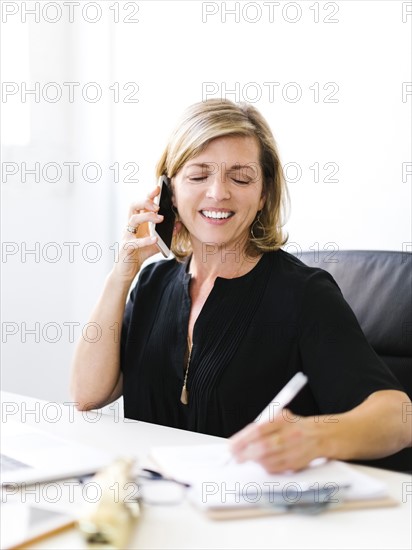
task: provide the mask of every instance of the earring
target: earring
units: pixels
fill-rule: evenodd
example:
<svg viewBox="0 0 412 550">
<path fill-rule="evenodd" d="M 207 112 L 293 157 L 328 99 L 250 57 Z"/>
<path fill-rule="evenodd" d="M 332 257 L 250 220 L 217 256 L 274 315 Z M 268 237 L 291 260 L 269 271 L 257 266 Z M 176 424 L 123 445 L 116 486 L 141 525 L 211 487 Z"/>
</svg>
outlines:
<svg viewBox="0 0 412 550">
<path fill-rule="evenodd" d="M 256 225 L 256 229 L 259 229 L 262 233 L 263 236 L 265 232 L 265 228 L 264 226 L 260 220 L 261 211 L 259 211 L 256 218 L 252 224 L 250 228 L 250 233 L 252 237 L 252 238 L 256 240 L 258 237 L 255 236 L 254 231 Z"/>
</svg>

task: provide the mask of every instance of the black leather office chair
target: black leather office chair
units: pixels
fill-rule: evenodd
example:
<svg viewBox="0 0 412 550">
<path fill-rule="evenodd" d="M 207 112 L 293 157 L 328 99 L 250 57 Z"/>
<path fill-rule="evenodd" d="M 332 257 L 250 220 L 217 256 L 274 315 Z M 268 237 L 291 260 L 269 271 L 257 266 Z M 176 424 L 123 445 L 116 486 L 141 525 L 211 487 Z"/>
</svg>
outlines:
<svg viewBox="0 0 412 550">
<path fill-rule="evenodd" d="M 353 310 L 369 343 L 392 371 L 403 386 L 408 395 L 412 400 L 412 253 L 389 251 L 339 251 L 332 254 L 328 251 L 318 253 L 304 252 L 298 257 L 307 265 L 324 269 L 331 273 L 339 286 L 346 300 Z M 370 461 L 358 462 L 370 465 L 400 471 L 412 471 L 412 448 L 408 448 L 386 458 Z M 409 408 L 405 414 L 412 412 Z"/>
</svg>

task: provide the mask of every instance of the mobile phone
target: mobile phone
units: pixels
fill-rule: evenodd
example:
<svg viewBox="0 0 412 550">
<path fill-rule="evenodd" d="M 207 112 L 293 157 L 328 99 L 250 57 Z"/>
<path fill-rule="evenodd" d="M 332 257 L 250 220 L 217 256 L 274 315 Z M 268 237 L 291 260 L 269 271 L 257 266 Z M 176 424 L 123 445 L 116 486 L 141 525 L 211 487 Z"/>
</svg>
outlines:
<svg viewBox="0 0 412 550">
<path fill-rule="evenodd" d="M 173 234 L 175 219 L 175 213 L 173 209 L 172 196 L 171 181 L 167 176 L 163 175 L 158 179 L 158 185 L 160 188 L 160 193 L 155 197 L 154 202 L 159 205 L 159 209 L 158 214 L 163 215 L 164 217 L 163 221 L 157 224 L 150 222 L 150 235 L 158 237 L 157 245 L 164 256 L 167 257 L 170 255 L 170 250 Z"/>
</svg>

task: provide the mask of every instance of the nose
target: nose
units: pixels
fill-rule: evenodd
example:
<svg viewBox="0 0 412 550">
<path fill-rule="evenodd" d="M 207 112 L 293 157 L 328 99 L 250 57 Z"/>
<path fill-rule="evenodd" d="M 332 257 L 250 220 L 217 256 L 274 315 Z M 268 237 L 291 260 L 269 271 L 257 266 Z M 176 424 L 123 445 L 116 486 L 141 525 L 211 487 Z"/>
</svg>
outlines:
<svg viewBox="0 0 412 550">
<path fill-rule="evenodd" d="M 229 199 L 230 198 L 229 183 L 226 178 L 224 173 L 219 172 L 212 175 L 208 177 L 209 183 L 206 193 L 207 198 L 213 199 L 217 202 Z"/>
</svg>

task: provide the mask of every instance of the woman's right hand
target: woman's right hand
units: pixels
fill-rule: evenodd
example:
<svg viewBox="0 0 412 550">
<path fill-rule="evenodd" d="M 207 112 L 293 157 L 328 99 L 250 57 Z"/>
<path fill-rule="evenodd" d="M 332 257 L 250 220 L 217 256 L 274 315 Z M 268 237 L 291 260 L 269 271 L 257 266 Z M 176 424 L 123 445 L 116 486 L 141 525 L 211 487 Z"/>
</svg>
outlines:
<svg viewBox="0 0 412 550">
<path fill-rule="evenodd" d="M 73 359 L 71 381 L 71 392 L 79 410 L 87 410 L 104 406 L 119 397 L 122 393 L 123 379 L 120 367 L 120 339 L 116 337 L 113 329 L 119 329 L 122 325 L 127 295 L 134 278 L 141 268 L 143 261 L 158 252 L 157 237 L 150 237 L 148 222 L 160 223 L 163 218 L 157 214 L 158 208 L 152 200 L 160 193 L 160 187 L 156 187 L 146 198 L 131 205 L 127 225 L 136 229 L 136 233 L 125 230 L 122 241 L 119 245 L 118 254 L 113 268 L 106 280 L 102 293 L 90 317 L 90 322 L 99 326 L 100 334 L 99 340 L 79 339 Z"/>
<path fill-rule="evenodd" d="M 139 271 L 143 262 L 151 256 L 159 252 L 159 249 L 156 244 L 157 240 L 157 236 L 151 237 L 150 235 L 148 222 L 159 223 L 163 221 L 163 216 L 157 214 L 159 207 L 152 201 L 160 193 L 160 187 L 158 186 L 152 191 L 151 191 L 145 200 L 138 201 L 130 206 L 127 227 L 136 228 L 136 233 L 133 233 L 126 229 L 119 247 L 119 253 L 111 274 L 125 282 L 131 283 Z"/>
</svg>

